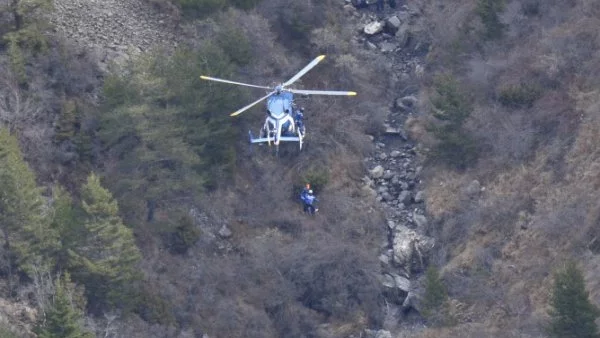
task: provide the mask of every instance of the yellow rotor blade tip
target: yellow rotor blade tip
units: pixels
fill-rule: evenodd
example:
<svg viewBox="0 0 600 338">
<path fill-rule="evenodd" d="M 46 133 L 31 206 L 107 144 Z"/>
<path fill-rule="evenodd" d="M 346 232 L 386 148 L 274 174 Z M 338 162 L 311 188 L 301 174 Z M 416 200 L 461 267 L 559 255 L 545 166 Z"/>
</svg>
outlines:
<svg viewBox="0 0 600 338">
<path fill-rule="evenodd" d="M 350 92 L 349 91 L 348 96 L 355 96 L 358 94 L 355 92 Z"/>
<path fill-rule="evenodd" d="M 200 78 L 203 79 L 208 79 L 208 77 L 203 75 L 201 75 Z"/>
<path fill-rule="evenodd" d="M 325 58 L 325 55 L 322 55 L 318 56 L 319 61 L 320 61 Z"/>
</svg>

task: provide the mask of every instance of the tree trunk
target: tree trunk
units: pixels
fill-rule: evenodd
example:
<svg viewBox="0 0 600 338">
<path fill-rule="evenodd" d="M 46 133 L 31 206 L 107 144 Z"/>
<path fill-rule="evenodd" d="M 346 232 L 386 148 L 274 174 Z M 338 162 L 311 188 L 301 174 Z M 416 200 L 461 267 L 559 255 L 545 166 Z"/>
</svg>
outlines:
<svg viewBox="0 0 600 338">
<path fill-rule="evenodd" d="M 15 30 L 17 31 L 21 29 L 23 24 L 23 16 L 18 12 L 18 8 L 20 0 L 12 0 L 11 5 L 10 7 L 14 18 Z"/>
<path fill-rule="evenodd" d="M 9 236 L 7 231 L 6 228 L 2 228 L 2 232 L 5 240 L 4 248 L 5 256 L 6 254 L 7 267 L 8 279 L 7 277 L 8 297 L 12 297 L 13 290 L 12 285 L 12 256 L 10 252 L 10 245 Z"/>
</svg>

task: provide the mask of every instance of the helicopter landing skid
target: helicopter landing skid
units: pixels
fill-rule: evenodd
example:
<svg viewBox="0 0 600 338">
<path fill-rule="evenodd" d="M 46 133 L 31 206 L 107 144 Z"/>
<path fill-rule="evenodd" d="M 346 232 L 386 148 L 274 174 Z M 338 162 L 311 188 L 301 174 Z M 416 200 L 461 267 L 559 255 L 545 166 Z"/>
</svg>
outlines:
<svg viewBox="0 0 600 338">
<path fill-rule="evenodd" d="M 275 144 L 275 138 L 269 137 L 254 138 L 254 137 L 251 131 L 249 131 L 249 139 L 251 144 L 259 143 L 268 143 L 269 145 L 274 144 L 277 146 L 277 144 Z M 302 150 L 303 140 L 303 135 L 299 135 L 301 136 L 283 136 L 279 137 L 279 142 L 298 142 L 300 150 Z"/>
</svg>

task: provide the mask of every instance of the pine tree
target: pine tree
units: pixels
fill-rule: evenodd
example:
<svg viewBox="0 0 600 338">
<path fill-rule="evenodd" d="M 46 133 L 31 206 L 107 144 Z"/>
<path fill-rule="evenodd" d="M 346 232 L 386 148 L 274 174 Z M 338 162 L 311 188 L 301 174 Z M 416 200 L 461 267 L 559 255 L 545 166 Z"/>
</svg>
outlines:
<svg viewBox="0 0 600 338">
<path fill-rule="evenodd" d="M 438 142 L 433 150 L 435 154 L 439 159 L 452 166 L 458 169 L 464 169 L 476 160 L 478 151 L 476 142 L 464 126 L 465 123 L 471 114 L 473 109 L 469 97 L 460 86 L 460 84 L 452 75 L 440 75 L 435 78 L 434 87 L 435 91 L 432 101 L 435 110 L 432 115 L 439 121 L 430 124 L 428 129 L 434 134 Z"/>
<path fill-rule="evenodd" d="M 78 241 L 85 236 L 84 228 L 81 219 L 81 215 L 77 211 L 73 204 L 72 198 L 66 190 L 59 186 L 55 186 L 52 191 L 52 205 L 50 217 L 50 226 L 59 236 L 61 244 L 59 252 L 56 254 L 57 268 L 60 270 L 67 269 L 69 257 L 68 252 L 76 247 Z"/>
<path fill-rule="evenodd" d="M 234 69 L 228 56 L 216 45 L 207 44 L 197 51 L 181 49 L 172 55 L 159 54 L 140 58 L 126 76 L 114 76 L 105 81 L 105 101 L 98 135 L 109 154 L 120 159 L 108 177 L 106 182 L 120 202 L 125 219 L 129 222 L 152 219 L 151 212 L 135 214 L 133 210 L 140 211 L 146 204 L 166 211 L 176 209 L 184 199 L 192 199 L 223 177 L 230 177 L 235 164 L 236 131 L 228 117 L 224 112 L 244 104 L 241 90 L 234 86 L 210 86 L 200 80 L 199 75 L 208 73 L 222 77 L 229 77 Z"/>
<path fill-rule="evenodd" d="M 36 331 L 39 338 L 94 338 L 93 334 L 82 329 L 81 324 L 83 317 L 82 310 L 77 307 L 72 300 L 72 291 L 69 274 L 61 278 L 57 278 L 55 282 L 55 293 L 52 306 L 47 312 L 44 321 L 37 326 Z"/>
<path fill-rule="evenodd" d="M 448 297 L 446 288 L 441 279 L 438 270 L 433 266 L 429 266 L 425 275 L 425 291 L 422 302 L 422 314 L 431 322 L 435 324 L 443 324 L 448 321 L 449 317 L 447 306 Z"/>
<path fill-rule="evenodd" d="M 135 265 L 139 262 L 141 256 L 139 250 L 135 244 L 132 231 L 122 223 L 119 213 L 117 202 L 109 191 L 101 186 L 99 177 L 91 173 L 82 189 L 82 205 L 84 216 L 85 235 L 76 245 L 75 249 L 70 251 L 73 261 L 81 270 L 80 275 L 86 283 L 86 290 L 100 302 L 106 301 L 110 304 L 118 305 L 131 300 L 125 296 L 132 283 L 140 277 Z"/>
<path fill-rule="evenodd" d="M 55 140 L 60 143 L 60 142 L 68 140 L 73 140 L 76 133 L 76 127 L 78 123 L 78 110 L 75 101 L 71 100 L 66 100 L 63 104 L 62 110 L 58 120 L 55 126 Z"/>
<path fill-rule="evenodd" d="M 584 278 L 582 272 L 572 263 L 567 265 L 563 270 L 555 274 L 553 293 L 551 299 L 551 309 L 549 313 L 552 319 L 547 331 L 551 337 L 562 338 L 596 338 L 600 337 L 595 321 L 600 315 L 600 310 L 589 301 L 588 294 L 585 288 Z"/>
<path fill-rule="evenodd" d="M 13 73 L 15 73 L 19 82 L 22 83 L 26 82 L 25 66 L 26 62 L 25 49 L 31 50 L 35 52 L 47 49 L 47 40 L 42 32 L 45 30 L 43 22 L 42 16 L 38 15 L 40 12 L 49 11 L 52 7 L 52 0 L 10 0 L 6 8 L 6 12 L 12 16 L 13 25 L 12 30 L 0 37 L 1 39 L 9 42 L 9 50 L 10 62 Z"/>
<path fill-rule="evenodd" d="M 23 159 L 17 140 L 5 129 L 0 129 L 0 226 L 4 239 L 4 246 L 11 255 L 8 266 L 18 263 L 22 269 L 28 272 L 32 264 L 49 267 L 54 264 L 52 258 L 59 245 L 57 233 L 51 229 L 47 220 L 44 216 L 43 202 L 40 190 L 36 185 L 34 174 Z M 13 261 L 12 256 L 18 260 Z"/>
</svg>

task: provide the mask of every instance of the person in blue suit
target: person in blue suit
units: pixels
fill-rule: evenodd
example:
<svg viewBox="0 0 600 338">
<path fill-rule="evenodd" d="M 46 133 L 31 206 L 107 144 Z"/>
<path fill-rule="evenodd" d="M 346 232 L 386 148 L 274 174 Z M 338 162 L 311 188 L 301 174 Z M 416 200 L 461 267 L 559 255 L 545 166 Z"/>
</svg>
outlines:
<svg viewBox="0 0 600 338">
<path fill-rule="evenodd" d="M 301 195 L 301 199 L 303 203 L 303 208 L 304 212 L 309 212 L 307 213 L 313 214 L 317 212 L 318 210 L 314 205 L 315 202 L 318 202 L 318 200 L 314 195 L 312 190 L 309 190 L 306 192 L 303 191 Z"/>
<path fill-rule="evenodd" d="M 304 109 L 303 107 L 295 111 L 294 117 L 295 123 L 298 130 L 301 134 L 305 134 L 304 121 Z"/>
</svg>

